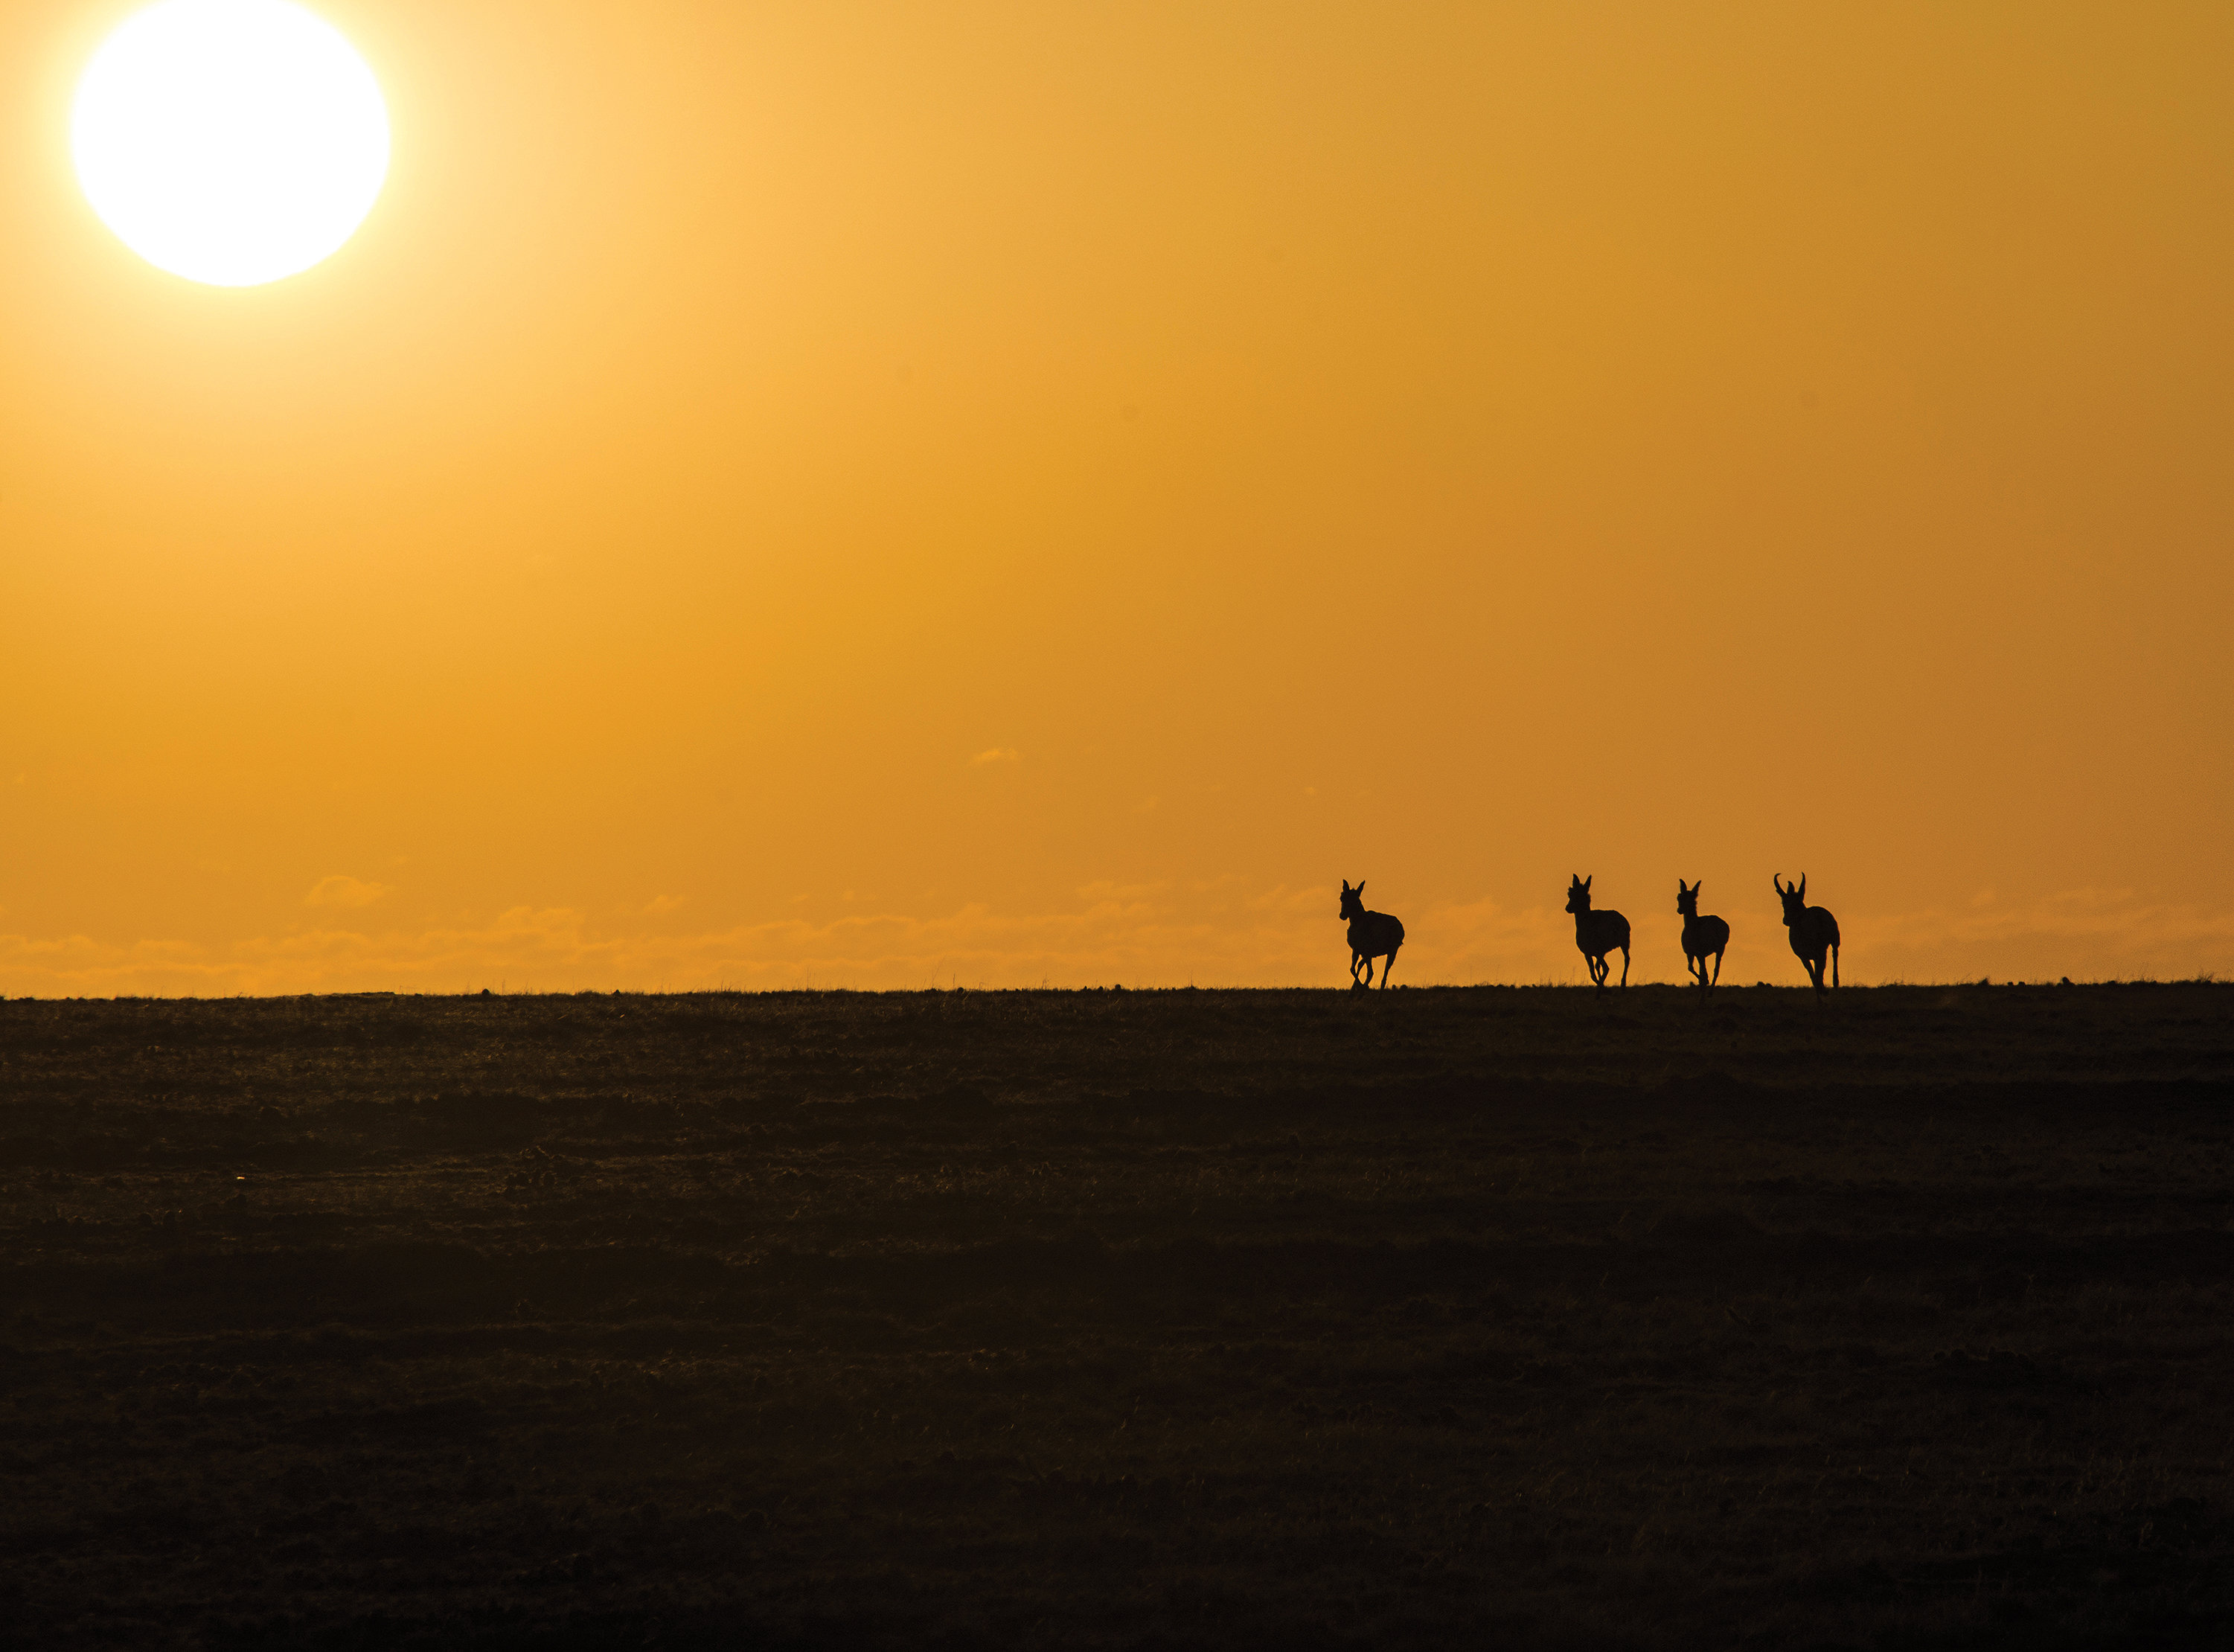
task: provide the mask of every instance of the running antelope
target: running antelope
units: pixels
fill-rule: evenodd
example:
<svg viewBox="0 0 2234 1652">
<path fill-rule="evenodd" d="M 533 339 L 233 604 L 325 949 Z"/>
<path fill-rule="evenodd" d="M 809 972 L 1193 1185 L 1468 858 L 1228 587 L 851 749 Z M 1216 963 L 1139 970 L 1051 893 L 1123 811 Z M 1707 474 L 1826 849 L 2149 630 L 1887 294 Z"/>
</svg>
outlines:
<svg viewBox="0 0 2234 1652">
<path fill-rule="evenodd" d="M 1362 879 L 1355 890 L 1343 879 L 1339 916 L 1349 921 L 1347 938 L 1353 955 L 1350 967 L 1354 988 L 1371 986 L 1373 958 L 1384 957 L 1381 985 L 1385 989 L 1388 974 L 1405 938 L 1403 924 L 1393 916 L 1366 911 L 1362 898 L 1364 884 Z M 1359 980 L 1359 964 L 1363 963 L 1364 979 Z"/>
<path fill-rule="evenodd" d="M 1623 951 L 1624 963 L 1621 985 L 1625 989 L 1630 960 L 1630 926 L 1624 916 L 1612 910 L 1593 911 L 1591 905 L 1591 881 L 1578 875 L 1572 878 L 1565 910 L 1576 917 L 1576 944 L 1586 960 L 1595 987 L 1602 992 L 1610 972 L 1609 953 L 1617 947 Z"/>
<path fill-rule="evenodd" d="M 1783 885 L 1780 875 L 1773 874 L 1773 880 L 1782 902 L 1784 924 L 1790 929 L 1790 948 L 1802 962 L 1819 997 L 1826 990 L 1823 981 L 1827 952 L 1832 987 L 1838 986 L 1839 930 L 1836 918 L 1827 909 L 1806 905 L 1806 875 L 1794 885 Z"/>
<path fill-rule="evenodd" d="M 1687 887 L 1679 876 L 1679 891 L 1676 900 L 1677 910 L 1684 920 L 1681 939 L 1689 970 L 1702 989 L 1702 997 L 1708 996 L 1718 982 L 1720 965 L 1731 933 L 1726 922 L 1716 916 L 1700 917 L 1696 904 L 1703 880 Z M 1707 960 L 1710 954 L 1714 961 L 1712 980 L 1708 975 Z"/>
</svg>

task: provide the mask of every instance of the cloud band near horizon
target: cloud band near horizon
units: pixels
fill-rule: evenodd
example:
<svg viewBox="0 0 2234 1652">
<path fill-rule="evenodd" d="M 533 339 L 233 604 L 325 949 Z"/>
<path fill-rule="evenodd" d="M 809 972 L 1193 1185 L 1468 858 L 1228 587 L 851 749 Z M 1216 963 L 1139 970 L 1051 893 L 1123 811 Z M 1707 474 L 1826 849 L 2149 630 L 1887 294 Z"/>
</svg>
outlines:
<svg viewBox="0 0 2234 1652">
<path fill-rule="evenodd" d="M 217 996 L 382 989 L 406 991 L 774 989 L 898 989 L 1088 986 L 1347 986 L 1347 949 L 1323 891 L 1280 887 L 1212 905 L 1167 885 L 1123 887 L 1088 885 L 1075 911 L 1009 915 L 977 903 L 932 917 L 892 913 L 846 916 L 824 924 L 787 918 L 683 937 L 604 929 L 575 908 L 515 906 L 478 924 L 382 930 L 314 927 L 209 947 L 181 940 L 0 935 L 0 991 L 10 996 Z M 2135 902 L 2129 891 L 2075 890 L 2021 908 L 1843 915 L 1845 981 L 1855 985 L 1904 981 L 2181 978 L 2234 972 L 2234 915 Z M 1577 983 L 1585 979 L 1567 917 L 1550 905 L 1513 911 L 1484 900 L 1421 908 L 1397 967 L 1396 982 L 1413 985 Z M 1722 972 L 1725 983 L 1799 984 L 1805 979 L 1780 927 L 1757 920 L 1741 925 Z M 1680 982 L 1683 962 L 1672 921 L 1636 924 L 1632 983 Z"/>
</svg>

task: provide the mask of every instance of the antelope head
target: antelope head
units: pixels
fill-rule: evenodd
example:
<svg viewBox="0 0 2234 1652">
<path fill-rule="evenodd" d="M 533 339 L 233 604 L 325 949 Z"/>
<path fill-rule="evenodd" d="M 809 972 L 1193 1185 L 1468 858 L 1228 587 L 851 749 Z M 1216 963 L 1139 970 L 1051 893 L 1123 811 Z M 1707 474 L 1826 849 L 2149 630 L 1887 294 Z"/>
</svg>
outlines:
<svg viewBox="0 0 2234 1652">
<path fill-rule="evenodd" d="M 1697 917 L 1696 907 L 1699 891 L 1704 882 L 1687 887 L 1679 876 L 1679 891 L 1676 900 L 1676 908 L 1679 913 L 1688 918 Z"/>
<path fill-rule="evenodd" d="M 1338 916 L 1345 919 L 1354 919 L 1363 916 L 1365 911 L 1362 898 L 1364 881 L 1361 880 L 1354 890 L 1344 879 Z"/>
<path fill-rule="evenodd" d="M 1806 913 L 1806 875 L 1795 885 L 1785 885 L 1779 875 L 1773 874 L 1773 882 L 1781 899 L 1783 907 L 1782 922 L 1788 927 Z"/>
<path fill-rule="evenodd" d="M 1573 874 L 1565 909 L 1571 915 L 1588 912 L 1591 909 L 1591 884 L 1592 880 Z"/>
</svg>

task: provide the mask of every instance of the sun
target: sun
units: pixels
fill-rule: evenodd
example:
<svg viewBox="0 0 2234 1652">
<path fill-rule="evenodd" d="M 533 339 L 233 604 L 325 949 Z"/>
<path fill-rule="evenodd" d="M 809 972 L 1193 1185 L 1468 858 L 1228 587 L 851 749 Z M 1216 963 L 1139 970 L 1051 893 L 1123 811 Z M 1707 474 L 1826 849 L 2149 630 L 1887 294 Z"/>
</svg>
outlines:
<svg viewBox="0 0 2234 1652">
<path fill-rule="evenodd" d="M 157 267 L 199 283 L 238 288 L 273 282 L 318 264 L 347 241 L 374 204 L 387 174 L 390 137 L 386 108 L 370 69 L 338 31 L 289 0 L 165 0 L 130 16 L 104 42 L 84 71 L 72 112 L 72 151 L 81 185 L 96 213 L 131 250 Z"/>
</svg>

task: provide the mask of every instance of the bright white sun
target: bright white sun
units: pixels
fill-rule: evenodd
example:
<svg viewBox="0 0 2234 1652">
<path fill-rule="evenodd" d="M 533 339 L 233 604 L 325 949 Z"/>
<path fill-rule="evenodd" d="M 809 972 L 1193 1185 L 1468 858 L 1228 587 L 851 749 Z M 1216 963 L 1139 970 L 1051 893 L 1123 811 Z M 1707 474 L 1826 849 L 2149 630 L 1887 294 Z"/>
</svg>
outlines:
<svg viewBox="0 0 2234 1652">
<path fill-rule="evenodd" d="M 86 69 L 73 107 L 72 149 L 80 181 L 96 213 L 131 249 L 158 267 L 199 283 L 245 287 L 275 281 L 319 263 L 348 240 L 376 199 L 387 171 L 390 141 L 385 108 L 374 76 L 346 40 L 328 24 L 287 0 L 166 0 L 131 16 L 106 40 Z"/>
</svg>

